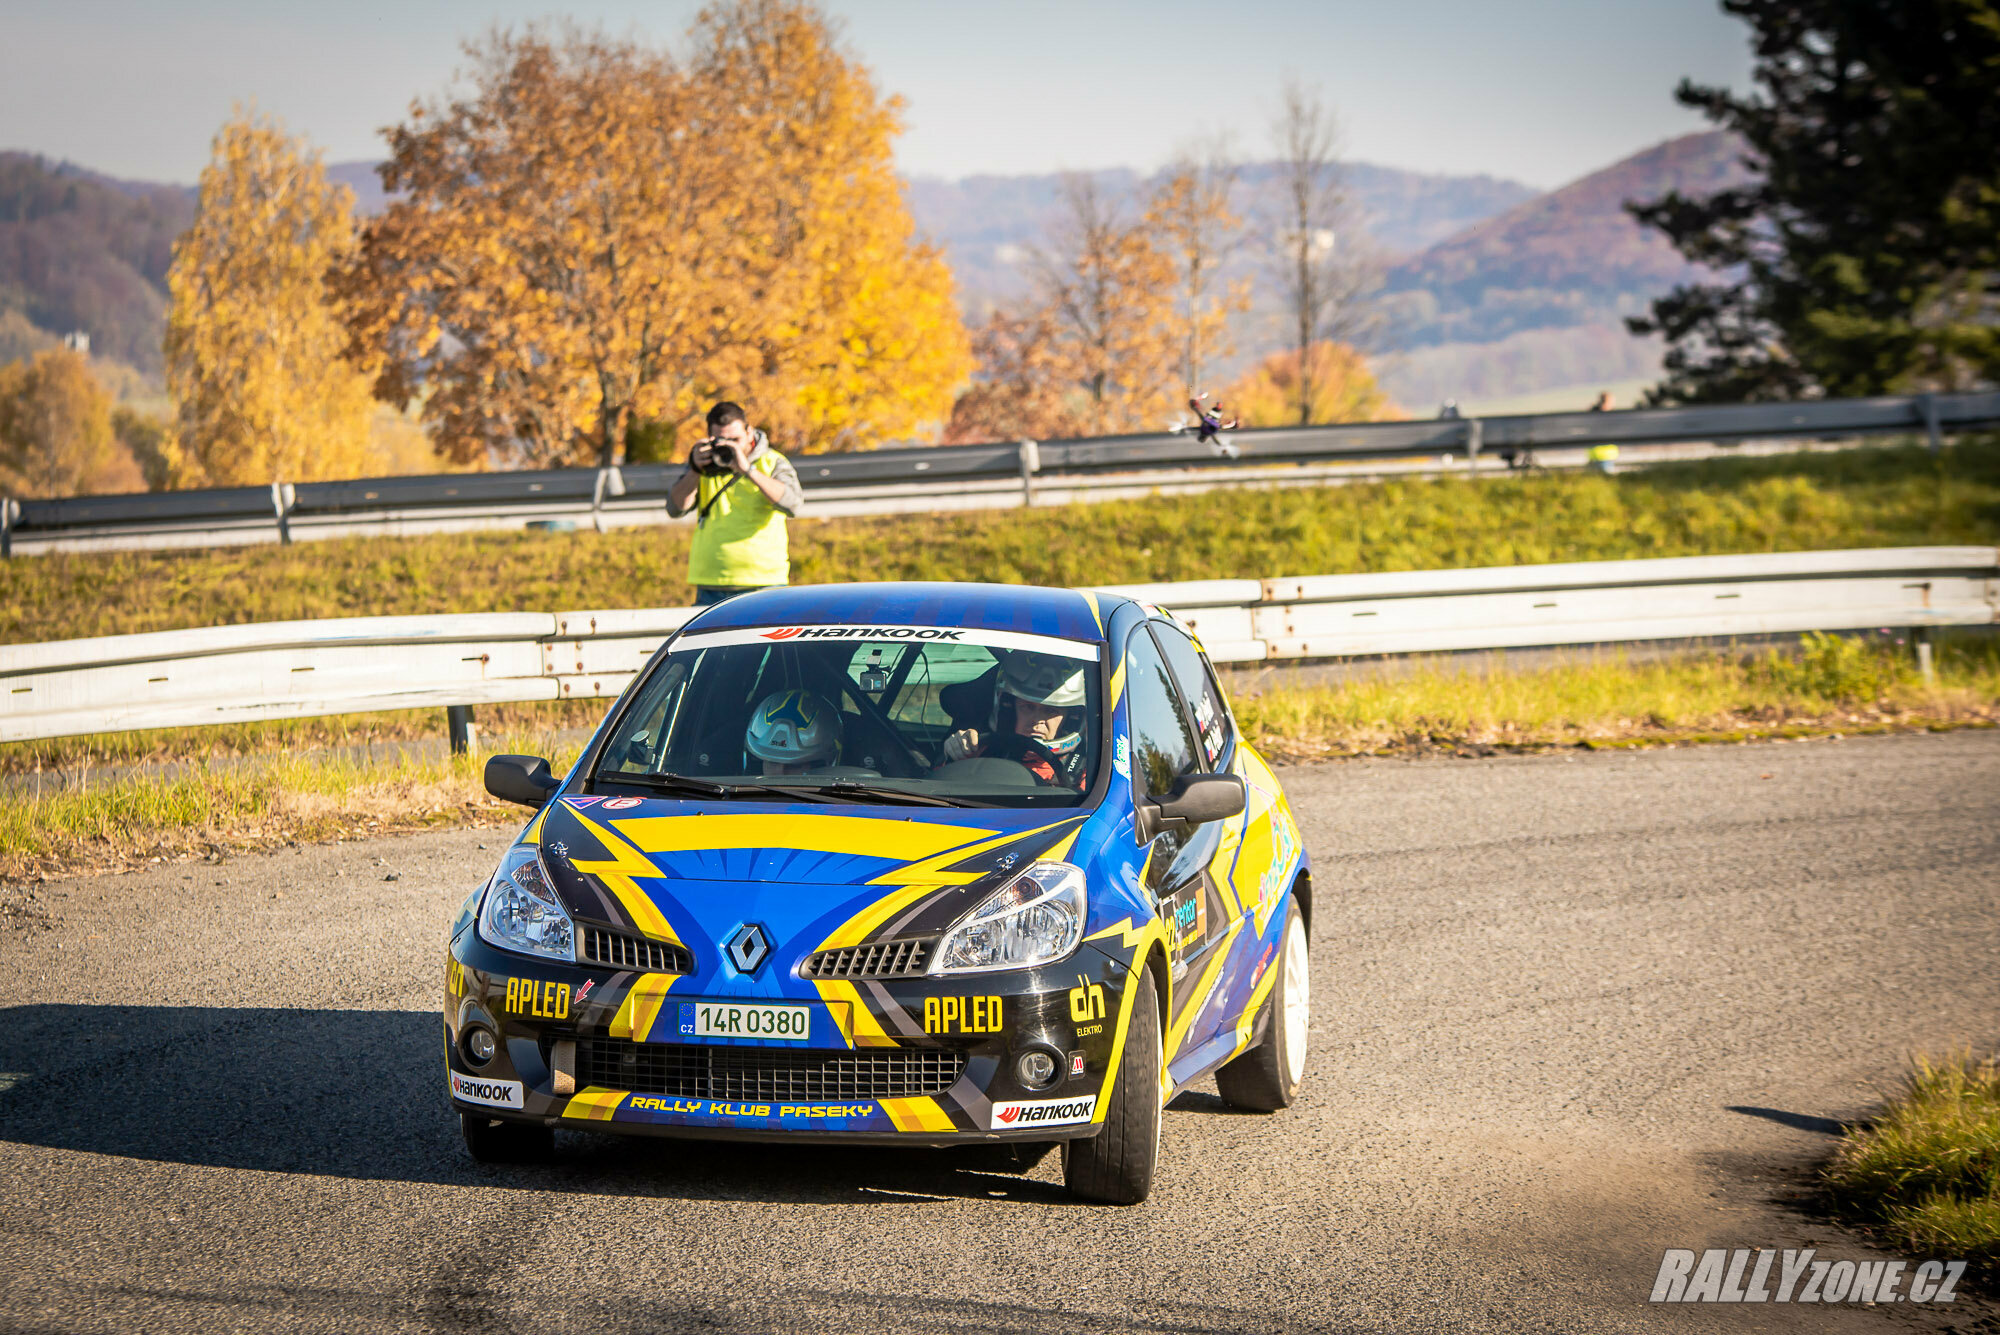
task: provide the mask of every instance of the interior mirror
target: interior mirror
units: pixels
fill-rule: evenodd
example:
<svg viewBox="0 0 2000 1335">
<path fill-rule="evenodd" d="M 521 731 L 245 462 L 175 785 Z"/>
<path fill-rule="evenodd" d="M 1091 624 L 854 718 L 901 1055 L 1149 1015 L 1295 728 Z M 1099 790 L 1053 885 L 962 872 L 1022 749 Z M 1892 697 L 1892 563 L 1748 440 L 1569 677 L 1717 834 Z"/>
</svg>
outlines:
<svg viewBox="0 0 2000 1335">
<path fill-rule="evenodd" d="M 519 755 L 492 755 L 484 766 L 484 785 L 489 794 L 501 799 L 538 809 L 543 807 L 560 786 L 560 781 L 552 774 L 549 763 L 545 758 Z"/>
<path fill-rule="evenodd" d="M 1169 832 L 1184 832 L 1202 824 L 1231 817 L 1243 812 L 1247 804 L 1247 790 L 1242 778 L 1233 774 L 1183 775 L 1158 801 L 1140 805 L 1150 825 L 1148 836 Z"/>
</svg>

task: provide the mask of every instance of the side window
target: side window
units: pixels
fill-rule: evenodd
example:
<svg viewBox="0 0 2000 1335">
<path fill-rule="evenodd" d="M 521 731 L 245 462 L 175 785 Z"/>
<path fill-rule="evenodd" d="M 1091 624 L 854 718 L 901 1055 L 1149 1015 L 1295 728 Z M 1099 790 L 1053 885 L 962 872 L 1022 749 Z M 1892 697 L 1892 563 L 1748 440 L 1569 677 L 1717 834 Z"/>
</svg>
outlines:
<svg viewBox="0 0 2000 1335">
<path fill-rule="evenodd" d="M 1154 797 L 1165 793 L 1179 776 L 1196 771 L 1196 740 L 1190 732 L 1168 668 L 1143 625 L 1128 638 L 1125 666 L 1125 691 L 1129 714 L 1134 778 L 1145 796 Z"/>
<path fill-rule="evenodd" d="M 1176 627 L 1162 622 L 1153 622 L 1153 628 L 1182 695 L 1189 703 L 1196 722 L 1206 770 L 1213 773 L 1223 756 L 1228 753 L 1233 740 L 1229 715 L 1210 667 L 1192 641 Z"/>
</svg>

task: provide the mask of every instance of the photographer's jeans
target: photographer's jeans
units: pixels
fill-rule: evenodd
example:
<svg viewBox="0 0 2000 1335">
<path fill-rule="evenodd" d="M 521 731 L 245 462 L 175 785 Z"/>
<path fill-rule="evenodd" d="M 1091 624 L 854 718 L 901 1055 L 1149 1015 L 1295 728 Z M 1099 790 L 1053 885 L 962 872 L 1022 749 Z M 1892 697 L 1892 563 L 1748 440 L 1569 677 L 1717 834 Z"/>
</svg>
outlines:
<svg viewBox="0 0 2000 1335">
<path fill-rule="evenodd" d="M 698 608 L 705 608 L 722 602 L 739 595 L 755 592 L 763 588 L 782 587 L 777 585 L 765 585 L 763 586 L 696 586 L 694 605 Z"/>
</svg>

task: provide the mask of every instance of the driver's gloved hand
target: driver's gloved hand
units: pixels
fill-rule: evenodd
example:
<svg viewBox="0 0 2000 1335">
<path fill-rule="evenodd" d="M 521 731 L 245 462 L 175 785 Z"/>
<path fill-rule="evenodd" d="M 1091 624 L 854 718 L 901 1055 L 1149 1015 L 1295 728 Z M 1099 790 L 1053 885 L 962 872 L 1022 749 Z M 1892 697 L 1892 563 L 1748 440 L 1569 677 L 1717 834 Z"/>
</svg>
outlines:
<svg viewBox="0 0 2000 1335">
<path fill-rule="evenodd" d="M 943 743 L 942 752 L 946 761 L 958 761 L 966 758 L 978 748 L 980 736 L 977 730 L 968 728 L 959 730 L 949 735 Z"/>
</svg>

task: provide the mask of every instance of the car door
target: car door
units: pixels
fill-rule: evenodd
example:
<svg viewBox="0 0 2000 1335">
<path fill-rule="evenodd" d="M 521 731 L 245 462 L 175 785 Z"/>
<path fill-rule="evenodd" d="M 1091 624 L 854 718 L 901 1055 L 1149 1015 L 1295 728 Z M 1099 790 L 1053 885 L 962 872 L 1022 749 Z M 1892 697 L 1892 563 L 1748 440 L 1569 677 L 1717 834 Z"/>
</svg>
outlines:
<svg viewBox="0 0 2000 1335">
<path fill-rule="evenodd" d="M 1203 772 L 1236 772 L 1237 739 L 1233 719 L 1211 665 L 1191 637 L 1176 625 L 1155 621 L 1151 627 L 1194 724 Z M 1243 815 L 1204 827 L 1205 840 L 1201 852 L 1210 871 L 1220 910 L 1213 927 L 1217 935 L 1256 905 L 1242 898 L 1232 880 L 1239 850 L 1244 846 L 1246 826 L 1254 814 L 1248 807 Z"/>
<path fill-rule="evenodd" d="M 1154 837 L 1148 847 L 1141 881 L 1151 893 L 1166 932 L 1173 979 L 1173 1012 L 1167 1026 L 1168 1061 L 1200 1045 L 1209 1035 L 1200 1018 L 1211 987 L 1201 986 L 1223 918 L 1222 904 L 1208 870 L 1223 822 L 1211 822 L 1186 832 L 1164 832 Z M 1198 736 L 1170 669 L 1149 629 L 1141 624 L 1128 638 L 1124 659 L 1125 689 L 1135 802 L 1163 796 L 1180 776 L 1206 771 Z"/>
</svg>

